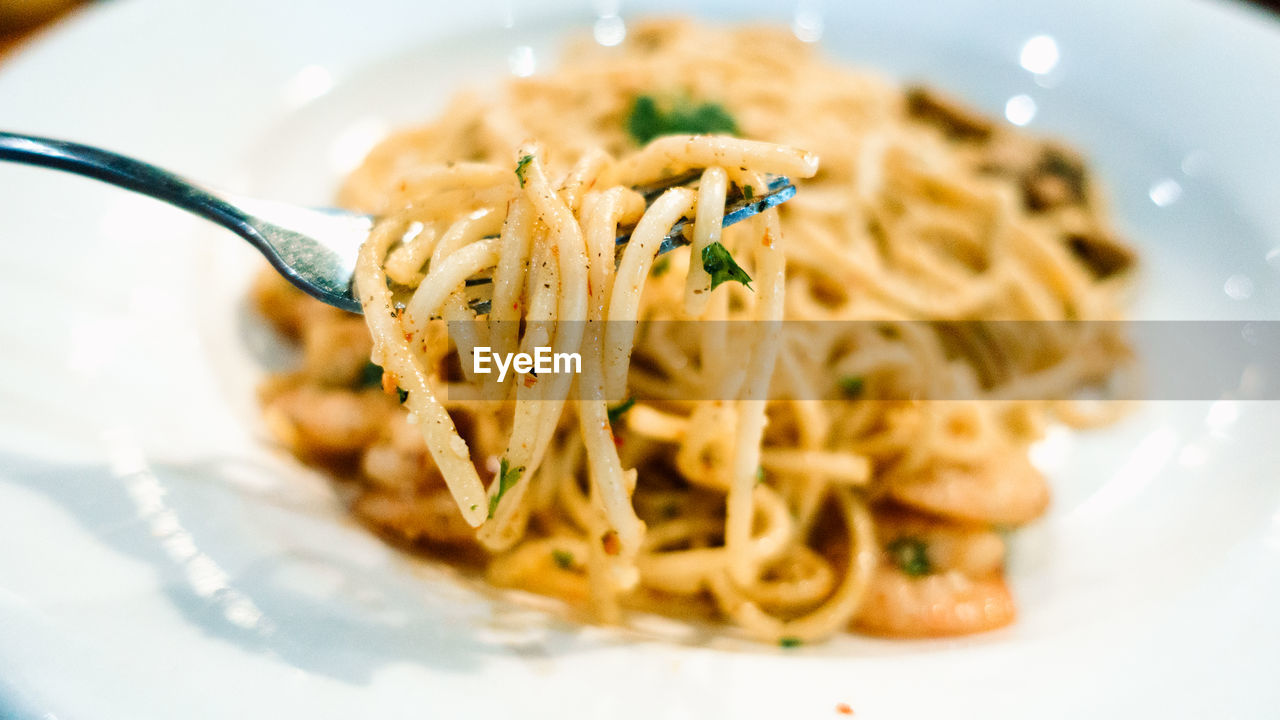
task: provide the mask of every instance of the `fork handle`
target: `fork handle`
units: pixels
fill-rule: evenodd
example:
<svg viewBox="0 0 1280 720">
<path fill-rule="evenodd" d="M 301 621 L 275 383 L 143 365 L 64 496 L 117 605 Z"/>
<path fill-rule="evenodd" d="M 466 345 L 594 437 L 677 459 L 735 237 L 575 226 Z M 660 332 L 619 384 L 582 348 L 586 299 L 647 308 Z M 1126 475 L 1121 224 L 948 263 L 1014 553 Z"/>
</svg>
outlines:
<svg viewBox="0 0 1280 720">
<path fill-rule="evenodd" d="M 230 230 L 256 247 L 280 274 L 302 290 L 327 303 L 352 312 L 360 312 L 360 303 L 351 295 L 350 288 L 354 251 L 349 259 L 326 247 L 318 247 L 313 239 L 245 209 L 233 199 L 225 197 L 151 164 L 95 147 L 72 142 L 0 131 L 0 160 L 60 170 L 91 178 L 145 195 L 185 210 Z"/>
<path fill-rule="evenodd" d="M 0 131 L 0 160 L 55 169 L 95 179 L 142 194 L 181 208 L 229 229 L 256 244 L 261 240 L 248 214 L 211 192 L 179 176 L 150 164 L 96 147 L 60 140 Z"/>
</svg>

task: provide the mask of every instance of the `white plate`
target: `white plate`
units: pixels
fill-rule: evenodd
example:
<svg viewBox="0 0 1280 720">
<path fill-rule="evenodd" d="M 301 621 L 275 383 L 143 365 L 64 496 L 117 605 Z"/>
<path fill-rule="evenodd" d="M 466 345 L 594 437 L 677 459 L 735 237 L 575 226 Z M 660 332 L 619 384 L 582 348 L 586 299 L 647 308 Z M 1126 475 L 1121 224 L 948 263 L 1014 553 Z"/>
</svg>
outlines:
<svg viewBox="0 0 1280 720">
<path fill-rule="evenodd" d="M 1023 615 L 1006 631 L 949 642 L 888 642 L 852 637 L 795 652 L 720 642 L 707 646 L 573 626 L 475 591 L 397 554 L 345 519 L 321 478 L 265 446 L 252 399 L 259 329 L 245 318 L 242 295 L 256 258 L 235 240 L 173 210 L 82 180 L 27 168 L 0 168 L 0 548 L 0 716 L 76 718 L 384 717 L 657 718 L 833 717 L 843 701 L 861 718 L 1274 717 L 1280 705 L 1280 498 L 1277 403 L 1154 403 L 1105 432 L 1055 436 L 1039 453 L 1057 490 L 1052 513 L 1016 540 L 1011 573 Z M 1121 219 L 1146 255 L 1138 312 L 1144 318 L 1280 318 L 1280 149 L 1280 35 L 1272 21 L 1246 8 L 1209 2 L 910 2 L 827 4 L 822 43 L 835 55 L 952 89 L 984 107 L 1069 138 L 1095 158 Z M 217 184 L 291 200 L 323 203 L 346 167 L 387 126 L 426 116 L 464 79 L 504 73 L 509 50 L 528 43 L 542 68 L 565 29 L 589 29 L 599 3 L 559 2 L 509 13 L 496 3 L 119 1 L 93 6 L 0 67 L 0 127 L 100 143 Z M 793 4 L 707 2 L 703 15 L 792 22 Z"/>
</svg>

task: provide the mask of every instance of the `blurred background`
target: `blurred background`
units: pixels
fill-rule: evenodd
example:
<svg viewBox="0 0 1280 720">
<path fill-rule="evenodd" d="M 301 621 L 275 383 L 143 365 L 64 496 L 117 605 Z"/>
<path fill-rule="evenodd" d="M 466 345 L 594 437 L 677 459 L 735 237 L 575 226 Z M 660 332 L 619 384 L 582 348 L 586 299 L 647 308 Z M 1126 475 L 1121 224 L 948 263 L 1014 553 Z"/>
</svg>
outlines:
<svg viewBox="0 0 1280 720">
<path fill-rule="evenodd" d="M 10 53 L 15 52 L 22 43 L 83 5 L 88 4 L 87 0 L 0 0 L 0 60 Z M 1238 0 L 1262 8 L 1280 15 L 1280 0 Z M 1220 2 L 1225 0 L 1203 0 L 1207 2 Z"/>
<path fill-rule="evenodd" d="M 12 51 L 28 36 L 47 24 L 51 23 L 81 4 L 80 0 L 3 0 L 0 4 L 0 56 Z"/>
</svg>

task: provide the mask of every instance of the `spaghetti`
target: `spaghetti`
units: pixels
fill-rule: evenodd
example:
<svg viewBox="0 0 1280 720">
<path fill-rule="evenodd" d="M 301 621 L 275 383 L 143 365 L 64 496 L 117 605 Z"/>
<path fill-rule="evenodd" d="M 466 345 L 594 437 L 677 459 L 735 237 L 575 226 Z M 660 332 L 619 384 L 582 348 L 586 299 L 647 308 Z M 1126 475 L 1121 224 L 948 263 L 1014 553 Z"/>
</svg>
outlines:
<svg viewBox="0 0 1280 720">
<path fill-rule="evenodd" d="M 1114 236 L 1081 162 L 1066 148 L 1018 134 L 927 90 L 907 89 L 824 62 L 806 45 L 773 28 L 715 30 L 680 21 L 642 22 L 617 49 L 576 45 L 558 71 L 458 96 L 437 121 L 384 140 L 345 184 L 342 202 L 382 217 L 359 257 L 356 284 L 366 323 L 303 298 L 276 278 L 257 287 L 259 306 L 305 348 L 302 370 L 274 377 L 262 391 L 269 426 L 295 453 L 356 477 L 353 511 L 382 532 L 436 556 L 478 565 L 492 583 L 555 595 L 609 623 L 631 608 L 727 619 L 758 639 L 786 644 L 818 640 L 847 628 L 894 636 L 958 635 L 998 627 L 1013 620 L 1015 607 L 1002 577 L 1004 542 L 996 528 L 1025 524 L 1042 514 L 1049 500 L 1046 482 L 1027 460 L 1027 449 L 1054 419 L 1080 424 L 1107 419 L 1060 398 L 1106 375 L 1125 358 L 1124 342 L 1099 326 L 1039 321 L 1013 332 L 977 328 L 969 320 L 1071 321 L 1117 319 L 1134 255 Z M 545 347 L 582 356 L 582 373 L 479 381 L 468 359 L 480 345 L 502 354 Z M 731 228 L 720 223 L 727 196 L 763 187 L 768 173 L 789 175 L 801 187 L 794 201 Z M 478 320 L 468 306 L 467 279 L 492 273 L 492 311 Z M 680 218 L 692 218 L 689 248 L 654 257 L 660 240 Z M 696 187 L 674 187 L 648 203 L 635 189 L 686 171 L 698 174 Z M 775 331 L 782 321 L 808 322 L 803 338 Z M 746 338 L 725 329 L 740 319 L 756 321 Z M 651 326 L 637 338 L 639 320 L 698 321 Z M 619 228 L 630 228 L 631 239 L 615 258 Z M 699 122 L 711 122 L 716 134 L 687 134 Z"/>
</svg>

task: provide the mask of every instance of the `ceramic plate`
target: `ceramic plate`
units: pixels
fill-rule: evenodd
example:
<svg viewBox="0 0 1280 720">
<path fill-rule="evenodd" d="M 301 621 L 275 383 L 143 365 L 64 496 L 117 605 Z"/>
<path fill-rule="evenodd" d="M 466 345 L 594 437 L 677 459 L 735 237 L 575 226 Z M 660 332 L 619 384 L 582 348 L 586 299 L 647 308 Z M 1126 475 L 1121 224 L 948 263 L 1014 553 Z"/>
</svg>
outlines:
<svg viewBox="0 0 1280 720">
<path fill-rule="evenodd" d="M 859 718 L 1274 717 L 1280 705 L 1280 496 L 1279 404 L 1210 397 L 1200 402 L 1149 402 L 1117 426 L 1089 433 L 1054 432 L 1035 452 L 1056 490 L 1051 513 L 1014 540 L 1010 573 L 1022 615 L 1008 630 L 953 641 L 891 642 L 851 636 L 798 651 L 695 638 L 661 622 L 626 631 L 585 628 L 397 554 L 348 520 L 325 481 L 267 444 L 252 397 L 269 340 L 245 309 L 244 292 L 260 261 L 238 240 L 176 211 L 88 181 L 30 168 L 0 167 L 0 716 L 54 718 L 500 717 L 533 718 L 830 718 L 846 702 Z M 1242 6 L 1197 0 L 1117 3 L 1103 0 L 797 3 L 699 2 L 691 11 L 714 20 L 762 19 L 796 27 L 836 58 L 947 88 L 1008 121 L 1064 137 L 1093 157 L 1123 226 L 1145 254 L 1134 315 L 1150 320 L 1280 319 L 1280 144 L 1280 33 L 1272 19 Z M 107 146 L 223 187 L 282 200 L 324 204 L 340 177 L 386 129 L 429 116 L 461 84 L 507 73 L 513 51 L 544 71 L 565 34 L 589 33 L 610 2 L 474 3 L 117 0 L 93 5 L 0 66 L 0 127 Z M 687 3 L 627 2 L 623 18 L 682 9 Z"/>
</svg>

